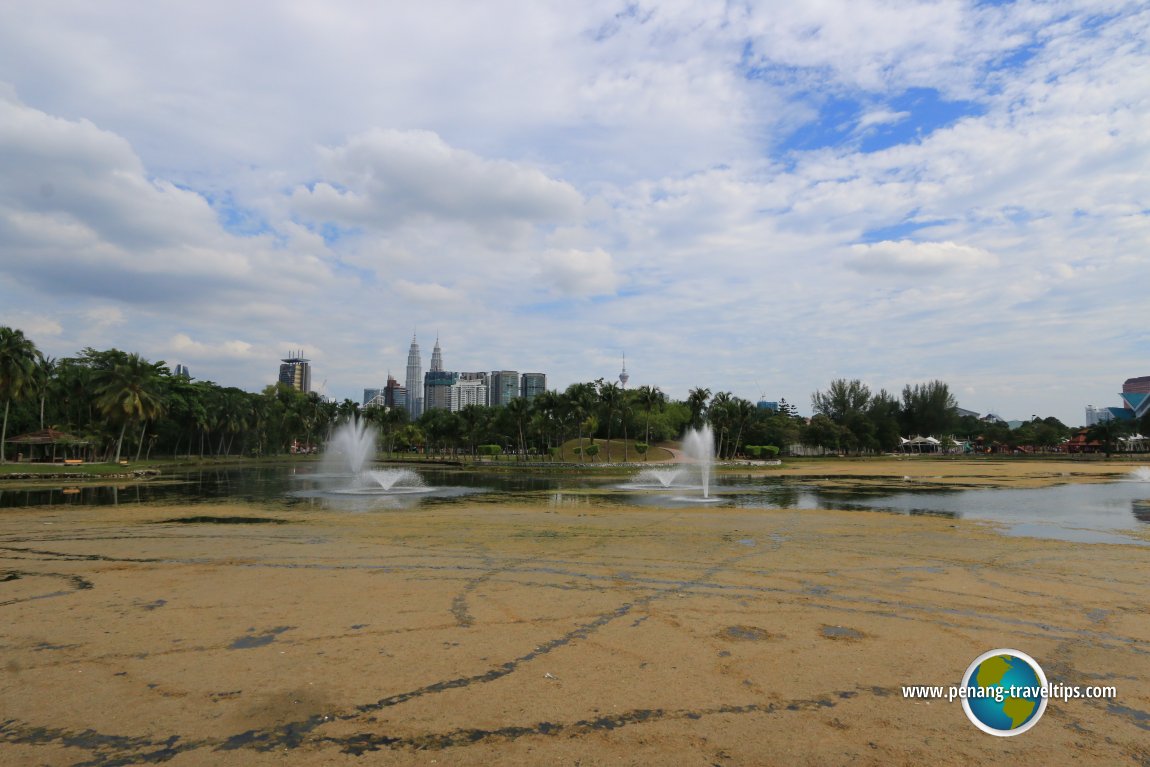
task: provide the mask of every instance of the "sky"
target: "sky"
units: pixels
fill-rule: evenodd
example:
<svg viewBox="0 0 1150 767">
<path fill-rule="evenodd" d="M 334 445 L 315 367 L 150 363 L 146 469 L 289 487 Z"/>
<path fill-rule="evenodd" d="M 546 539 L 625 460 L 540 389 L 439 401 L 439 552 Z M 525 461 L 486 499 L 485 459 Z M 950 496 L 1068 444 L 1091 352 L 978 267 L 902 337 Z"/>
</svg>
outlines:
<svg viewBox="0 0 1150 767">
<path fill-rule="evenodd" d="M 404 375 L 408 345 L 416 334 L 426 369 L 437 336 L 447 369 L 546 372 L 549 388 L 618 375 L 625 354 L 630 386 L 655 385 L 676 400 L 700 386 L 754 400 L 784 398 L 809 414 L 811 394 L 838 378 L 859 378 L 876 391 L 937 379 L 947 382 L 963 408 L 1013 419 L 1050 416 L 1082 425 L 1085 405 L 1117 405 L 1123 380 L 1150 373 L 1150 12 L 1144 1 L 1068 0 L 1029 2 L 810 0 L 803 2 L 484 2 L 317 0 L 150 2 L 36 0 L 0 8 L 0 324 L 20 328 L 50 357 L 115 347 L 189 368 L 194 378 L 257 391 L 275 380 L 281 358 L 299 349 L 312 361 L 313 386 L 340 400 Z"/>
</svg>

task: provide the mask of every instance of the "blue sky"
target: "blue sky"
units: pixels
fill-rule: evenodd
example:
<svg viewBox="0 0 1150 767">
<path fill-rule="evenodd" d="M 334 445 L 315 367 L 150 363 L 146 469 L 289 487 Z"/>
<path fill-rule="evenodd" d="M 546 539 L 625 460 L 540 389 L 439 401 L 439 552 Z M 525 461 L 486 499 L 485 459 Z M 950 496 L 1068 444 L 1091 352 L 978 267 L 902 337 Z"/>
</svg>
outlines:
<svg viewBox="0 0 1150 767">
<path fill-rule="evenodd" d="M 1150 373 L 1150 337 L 1146 329 L 1150 231 L 1150 12 L 1138 1 L 975 2 L 665 3 L 593 2 L 579 5 L 323 2 L 170 5 L 47 1 L 6 9 L 0 47 L 0 323 L 20 327 L 50 355 L 114 346 L 190 367 L 194 376 L 255 390 L 269 383 L 288 349 L 305 349 L 328 395 L 354 398 L 403 370 L 413 329 L 428 352 L 438 333 L 448 368 L 545 371 L 553 387 L 617 374 L 625 351 L 632 386 L 652 384 L 679 398 L 694 386 L 791 401 L 808 412 L 810 394 L 838 377 L 861 378 L 877 391 L 937 378 L 949 382 L 964 407 L 1014 418 L 1037 413 L 1080 424 L 1086 404 L 1113 405 L 1124 378 Z"/>
</svg>

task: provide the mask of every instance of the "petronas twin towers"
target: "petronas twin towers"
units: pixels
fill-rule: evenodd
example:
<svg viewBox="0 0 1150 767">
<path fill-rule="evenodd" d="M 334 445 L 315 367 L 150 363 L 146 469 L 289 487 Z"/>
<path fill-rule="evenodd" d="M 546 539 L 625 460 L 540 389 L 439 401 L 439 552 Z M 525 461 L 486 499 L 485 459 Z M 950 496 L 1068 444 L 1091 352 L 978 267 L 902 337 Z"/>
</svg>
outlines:
<svg viewBox="0 0 1150 767">
<path fill-rule="evenodd" d="M 413 421 L 423 413 L 423 398 L 421 394 L 423 387 L 423 378 L 420 348 L 413 332 L 413 338 L 409 350 L 406 369 L 407 410 Z M 437 363 L 442 366 L 441 352 L 437 338 L 432 360 L 432 370 L 436 369 Z"/>
<path fill-rule="evenodd" d="M 546 375 L 542 373 L 520 373 L 510 370 L 469 373 L 450 373 L 444 370 L 442 352 L 437 338 L 432 354 L 429 370 L 425 377 L 422 368 L 421 353 L 417 338 L 413 332 L 406 368 L 406 408 L 412 420 L 418 419 L 427 409 L 439 408 L 456 411 L 469 404 L 492 406 L 502 406 L 519 397 L 530 399 L 546 390 Z"/>
</svg>

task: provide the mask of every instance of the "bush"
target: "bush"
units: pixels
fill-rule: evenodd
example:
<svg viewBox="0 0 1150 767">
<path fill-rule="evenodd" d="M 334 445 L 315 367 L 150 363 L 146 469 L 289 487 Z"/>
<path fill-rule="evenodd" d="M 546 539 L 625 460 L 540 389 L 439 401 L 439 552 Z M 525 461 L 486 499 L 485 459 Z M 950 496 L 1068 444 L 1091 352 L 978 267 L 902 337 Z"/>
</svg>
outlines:
<svg viewBox="0 0 1150 767">
<path fill-rule="evenodd" d="M 764 446 L 763 445 L 762 450 L 765 458 L 776 458 L 780 452 L 780 448 L 772 445 Z"/>
<path fill-rule="evenodd" d="M 762 446 L 747 445 L 743 448 L 746 454 L 753 459 L 758 459 L 762 456 L 763 448 Z"/>
<path fill-rule="evenodd" d="M 591 444 L 585 448 L 585 453 L 589 456 L 594 460 L 595 456 L 600 452 L 600 446 L 596 444 Z"/>
<path fill-rule="evenodd" d="M 500 455 L 502 452 L 502 446 L 495 444 L 485 444 L 476 446 L 478 455 L 488 457 L 492 457 Z"/>
</svg>

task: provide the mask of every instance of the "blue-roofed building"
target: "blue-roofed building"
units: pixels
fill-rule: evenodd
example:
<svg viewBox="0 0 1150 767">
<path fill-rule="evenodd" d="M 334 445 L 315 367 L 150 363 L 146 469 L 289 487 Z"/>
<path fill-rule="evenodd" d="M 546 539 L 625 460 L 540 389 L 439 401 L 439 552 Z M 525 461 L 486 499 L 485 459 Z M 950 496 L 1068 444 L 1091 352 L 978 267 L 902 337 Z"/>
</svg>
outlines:
<svg viewBox="0 0 1150 767">
<path fill-rule="evenodd" d="M 1124 383 L 1121 395 L 1124 407 L 1127 412 L 1127 417 L 1139 419 L 1150 412 L 1150 376 L 1139 377 L 1127 379 Z"/>
</svg>

